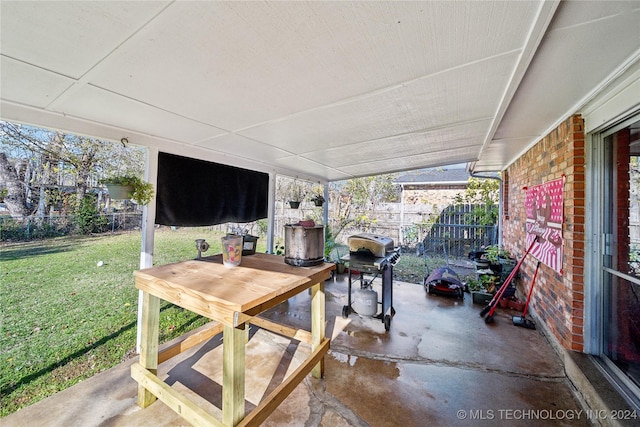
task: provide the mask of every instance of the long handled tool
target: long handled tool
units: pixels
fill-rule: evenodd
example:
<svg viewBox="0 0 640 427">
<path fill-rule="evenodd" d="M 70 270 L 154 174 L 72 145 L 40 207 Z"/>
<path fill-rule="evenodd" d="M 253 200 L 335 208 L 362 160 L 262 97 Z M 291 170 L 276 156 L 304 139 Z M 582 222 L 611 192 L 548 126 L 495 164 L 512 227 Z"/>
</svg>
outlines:
<svg viewBox="0 0 640 427">
<path fill-rule="evenodd" d="M 496 294 L 494 296 L 487 306 L 480 312 L 480 316 L 488 315 L 485 319 L 485 323 L 489 323 L 493 322 L 493 317 L 495 313 L 498 303 L 502 297 L 505 291 L 508 287 L 510 283 L 514 278 L 525 259 L 527 255 L 532 249 L 534 245 L 538 240 L 537 235 L 522 257 L 518 262 Z"/>
<path fill-rule="evenodd" d="M 527 298 L 523 312 L 522 316 L 513 316 L 512 321 L 515 326 L 523 327 L 529 329 L 536 329 L 535 323 L 532 321 L 526 318 L 527 311 L 529 303 L 531 298 L 532 292 L 536 279 L 540 265 L 540 261 L 538 261 L 529 292 Z"/>
</svg>

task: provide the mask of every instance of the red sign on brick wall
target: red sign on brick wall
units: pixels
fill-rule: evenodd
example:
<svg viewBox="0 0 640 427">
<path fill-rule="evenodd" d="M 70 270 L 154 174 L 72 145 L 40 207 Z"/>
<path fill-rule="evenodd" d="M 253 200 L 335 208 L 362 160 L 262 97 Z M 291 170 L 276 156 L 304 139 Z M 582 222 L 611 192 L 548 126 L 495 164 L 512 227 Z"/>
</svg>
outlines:
<svg viewBox="0 0 640 427">
<path fill-rule="evenodd" d="M 564 177 L 532 187 L 527 188 L 525 201 L 526 215 L 526 228 L 527 232 L 526 247 L 529 247 L 537 235 L 540 239 L 533 247 L 530 253 L 542 262 L 559 273 L 562 273 L 562 264 L 563 242 L 562 234 L 563 212 L 563 195 Z"/>
</svg>

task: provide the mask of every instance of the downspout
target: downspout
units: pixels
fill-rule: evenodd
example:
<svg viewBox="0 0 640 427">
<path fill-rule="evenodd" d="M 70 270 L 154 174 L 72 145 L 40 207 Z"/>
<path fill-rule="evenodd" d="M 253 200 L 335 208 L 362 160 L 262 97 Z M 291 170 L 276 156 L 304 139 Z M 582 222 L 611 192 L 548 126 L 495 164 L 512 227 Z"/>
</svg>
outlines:
<svg viewBox="0 0 640 427">
<path fill-rule="evenodd" d="M 475 178 L 490 179 L 494 179 L 499 181 L 499 206 L 498 229 L 498 245 L 502 248 L 502 238 L 503 216 L 503 181 L 501 177 L 497 176 L 493 176 L 481 175 L 477 173 L 470 171 L 470 176 Z"/>
</svg>

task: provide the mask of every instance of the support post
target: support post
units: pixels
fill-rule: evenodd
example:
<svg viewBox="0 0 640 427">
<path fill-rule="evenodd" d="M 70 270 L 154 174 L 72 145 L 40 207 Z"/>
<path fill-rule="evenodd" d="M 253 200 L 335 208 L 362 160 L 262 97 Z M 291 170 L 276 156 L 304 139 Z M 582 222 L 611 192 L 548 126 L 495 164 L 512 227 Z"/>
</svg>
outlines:
<svg viewBox="0 0 640 427">
<path fill-rule="evenodd" d="M 245 414 L 245 341 L 246 341 L 245 324 L 242 324 L 237 327 L 225 325 L 223 332 L 223 397 L 222 401 L 223 423 L 228 426 L 235 426 L 244 418 Z"/>
<path fill-rule="evenodd" d="M 313 285 L 311 289 L 311 294 L 312 336 L 312 352 L 316 351 L 320 346 L 322 344 L 325 337 L 325 299 L 324 282 L 320 282 L 320 283 Z M 322 378 L 324 374 L 324 358 L 323 357 L 312 370 L 312 374 L 314 378 Z"/>
</svg>

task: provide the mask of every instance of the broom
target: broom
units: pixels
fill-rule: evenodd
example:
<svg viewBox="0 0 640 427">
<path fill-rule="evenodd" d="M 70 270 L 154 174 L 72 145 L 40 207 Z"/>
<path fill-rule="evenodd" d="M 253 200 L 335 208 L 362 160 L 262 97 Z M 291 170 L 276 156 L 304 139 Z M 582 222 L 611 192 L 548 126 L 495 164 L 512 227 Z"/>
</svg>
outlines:
<svg viewBox="0 0 640 427">
<path fill-rule="evenodd" d="M 515 326 L 523 327 L 529 329 L 536 329 L 535 323 L 532 321 L 526 318 L 527 311 L 530 300 L 540 264 L 540 261 L 538 261 L 531 285 L 525 305 L 522 316 L 513 316 L 512 321 Z"/>
</svg>

